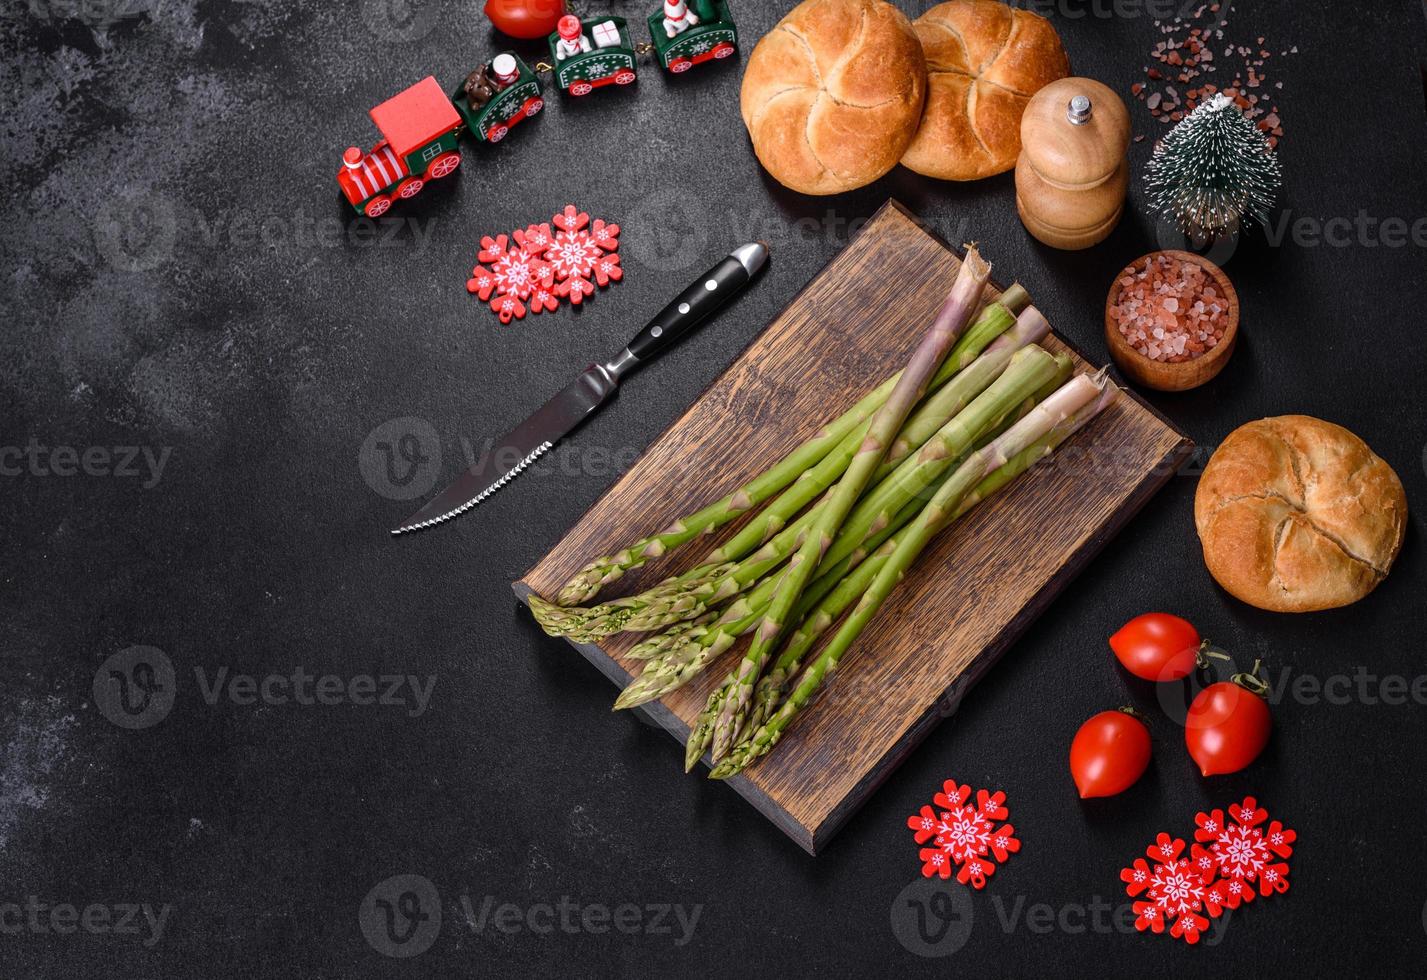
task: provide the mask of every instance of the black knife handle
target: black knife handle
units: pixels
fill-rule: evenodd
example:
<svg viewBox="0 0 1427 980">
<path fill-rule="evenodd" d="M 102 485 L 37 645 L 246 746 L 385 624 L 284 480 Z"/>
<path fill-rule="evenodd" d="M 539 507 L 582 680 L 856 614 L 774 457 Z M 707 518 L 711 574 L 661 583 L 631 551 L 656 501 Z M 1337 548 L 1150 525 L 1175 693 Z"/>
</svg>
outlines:
<svg viewBox="0 0 1427 980">
<path fill-rule="evenodd" d="M 683 291 L 641 330 L 627 346 L 627 350 L 637 363 L 646 362 L 664 351 L 682 335 L 698 324 L 741 290 L 766 261 L 768 250 L 762 243 L 749 243 L 737 249 Z"/>
</svg>

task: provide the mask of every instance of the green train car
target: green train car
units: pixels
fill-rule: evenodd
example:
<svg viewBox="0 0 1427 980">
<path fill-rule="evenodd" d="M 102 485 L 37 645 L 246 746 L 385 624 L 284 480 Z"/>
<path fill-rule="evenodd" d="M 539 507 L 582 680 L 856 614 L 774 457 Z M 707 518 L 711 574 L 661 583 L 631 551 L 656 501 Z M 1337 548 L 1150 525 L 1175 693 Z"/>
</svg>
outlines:
<svg viewBox="0 0 1427 980">
<path fill-rule="evenodd" d="M 688 9 L 699 18 L 699 23 L 670 38 L 664 27 L 664 13 L 662 9 L 648 16 L 648 25 L 655 53 L 663 68 L 673 73 L 681 73 L 709 60 L 731 57 L 737 50 L 737 30 L 730 13 L 728 5 L 724 0 L 687 0 Z"/>
<path fill-rule="evenodd" d="M 451 95 L 451 100 L 472 134 L 483 141 L 495 143 L 503 139 L 516 124 L 539 113 L 544 107 L 541 85 L 537 74 L 529 64 L 513 52 L 504 52 L 492 64 L 507 56 L 515 61 L 517 69 L 514 79 L 490 94 L 488 101 L 477 109 L 471 107 L 464 80 Z"/>
<path fill-rule="evenodd" d="M 624 18 L 608 16 L 580 20 L 569 14 L 560 23 L 560 29 L 550 35 L 548 41 L 557 85 L 574 96 L 583 96 L 600 87 L 611 84 L 628 85 L 636 80 L 636 53 Z M 582 50 L 562 56 L 561 47 L 562 39 L 571 45 L 578 45 Z M 573 29 L 577 22 L 578 34 Z"/>
</svg>

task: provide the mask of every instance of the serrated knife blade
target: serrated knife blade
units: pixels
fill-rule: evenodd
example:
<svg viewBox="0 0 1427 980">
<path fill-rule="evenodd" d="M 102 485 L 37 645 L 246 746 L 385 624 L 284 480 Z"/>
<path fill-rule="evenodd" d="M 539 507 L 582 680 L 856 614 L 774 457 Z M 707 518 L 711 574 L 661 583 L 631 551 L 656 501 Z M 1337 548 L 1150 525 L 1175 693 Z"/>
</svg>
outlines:
<svg viewBox="0 0 1427 980">
<path fill-rule="evenodd" d="M 493 443 L 468 469 L 416 513 L 392 529 L 394 536 L 437 525 L 472 509 L 515 478 L 614 395 L 623 376 L 669 347 L 675 340 L 742 289 L 767 260 L 767 247 L 761 243 L 751 243 L 741 246 L 685 290 L 648 323 L 621 353 L 606 363 L 592 365 L 511 432 Z"/>
<path fill-rule="evenodd" d="M 438 524 L 471 509 L 508 483 L 583 421 L 617 390 L 618 376 L 605 365 L 593 365 L 512 431 L 496 441 L 454 481 L 416 513 L 392 530 L 392 534 L 401 534 Z"/>
</svg>

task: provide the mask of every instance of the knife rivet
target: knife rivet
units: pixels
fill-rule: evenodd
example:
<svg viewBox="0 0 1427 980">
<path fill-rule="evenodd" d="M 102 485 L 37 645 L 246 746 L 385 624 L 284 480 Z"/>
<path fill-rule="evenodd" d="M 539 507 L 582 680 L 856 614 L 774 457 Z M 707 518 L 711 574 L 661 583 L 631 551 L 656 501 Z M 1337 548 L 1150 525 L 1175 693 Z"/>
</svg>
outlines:
<svg viewBox="0 0 1427 980">
<path fill-rule="evenodd" d="M 686 314 L 690 311 L 690 307 L 688 303 L 680 303 L 677 309 L 682 314 Z"/>
<path fill-rule="evenodd" d="M 657 338 L 661 336 L 663 332 L 661 326 L 656 325 L 650 329 L 651 336 Z"/>
<path fill-rule="evenodd" d="M 705 282 L 705 289 L 708 291 L 713 291 L 717 288 L 718 284 L 716 280 L 710 279 Z"/>
</svg>

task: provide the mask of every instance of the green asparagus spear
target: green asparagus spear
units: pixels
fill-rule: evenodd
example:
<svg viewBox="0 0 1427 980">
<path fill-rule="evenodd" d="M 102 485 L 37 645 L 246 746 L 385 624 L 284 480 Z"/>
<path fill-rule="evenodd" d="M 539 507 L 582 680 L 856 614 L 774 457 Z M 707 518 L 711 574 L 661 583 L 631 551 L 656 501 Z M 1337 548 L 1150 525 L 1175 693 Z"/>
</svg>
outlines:
<svg viewBox="0 0 1427 980">
<path fill-rule="evenodd" d="M 643 539 L 614 554 L 597 558 L 579 571 L 557 592 L 557 603 L 562 606 L 574 606 L 594 598 L 602 588 L 629 571 L 735 519 L 793 483 L 839 446 L 845 437 L 862 427 L 889 397 L 900 379 L 900 372 L 887 379 L 837 419 L 788 454 L 781 461 L 729 495 L 677 521 L 659 533 Z M 995 304 L 989 304 L 977 322 L 978 329 L 970 330 L 960 339 L 961 349 L 954 348 L 932 386 L 944 383 L 961 365 L 970 361 L 978 351 L 1008 325 L 1004 313 L 1017 314 L 1030 300 L 1020 284 L 1012 284 Z"/>
<path fill-rule="evenodd" d="M 709 628 L 684 632 L 671 644 L 663 641 L 664 634 L 637 646 L 628 656 L 638 659 L 647 643 L 653 652 L 650 656 L 660 658 L 668 664 L 679 664 L 678 670 L 670 669 L 663 663 L 644 673 L 622 692 L 615 708 L 632 707 L 666 695 L 689 681 L 762 618 L 777 587 L 778 576 L 764 578 L 756 588 L 739 598 Z M 807 587 L 791 619 L 799 622 L 866 553 L 870 552 L 917 515 L 921 502 L 906 509 L 891 526 L 884 528 L 867 541 L 861 554 L 847 558 L 826 575 L 822 575 Z M 711 736 L 717 710 L 707 719 L 706 732 Z M 695 762 L 707 745 L 699 745 L 693 756 Z M 731 673 L 721 686 L 731 684 L 735 675 Z"/>
<path fill-rule="evenodd" d="M 732 646 L 737 639 L 756 625 L 781 576 L 775 575 L 766 578 L 751 592 L 738 598 L 707 625 L 694 628 L 683 634 L 676 643 L 665 647 L 657 655 L 650 658 L 642 673 L 623 690 L 613 706 L 615 710 L 634 707 L 664 696 L 691 680 L 711 662 Z M 657 638 L 637 645 L 635 652 L 647 644 L 657 643 Z"/>
<path fill-rule="evenodd" d="M 976 323 L 960 340 L 966 340 L 974 330 L 978 337 L 944 362 L 929 388 L 933 393 L 910 415 L 888 452 L 889 459 L 898 460 L 919 446 L 995 377 L 980 361 L 981 352 L 1019 322 L 999 302 L 986 306 Z M 851 432 L 830 454 L 796 481 L 736 535 L 705 558 L 705 563 L 737 561 L 783 528 L 803 507 L 830 488 L 841 476 L 865 439 L 871 419 Z M 1025 339 L 1019 346 L 1036 341 L 1048 331 L 1043 318 L 1036 314 L 1044 328 L 1037 337 L 1033 329 L 1022 329 L 1015 335 Z M 962 380 L 963 368 L 979 372 L 971 384 Z"/>
<path fill-rule="evenodd" d="M 679 596 L 688 592 L 718 603 L 733 593 L 708 586 L 711 577 L 727 575 L 726 563 L 746 557 L 772 534 L 781 532 L 803 506 L 838 480 L 866 434 L 866 424 L 849 434 L 836 449 L 801 477 L 734 537 L 706 557 L 705 563 L 638 595 L 615 600 L 591 608 L 561 606 L 533 597 L 530 605 L 535 618 L 546 632 L 588 643 L 615 632 L 660 629 L 674 616 L 682 616 L 708 604 L 679 602 Z M 1049 331 L 1043 317 L 1033 309 L 1025 309 L 1008 332 L 1009 314 L 992 304 L 975 324 L 983 339 L 963 348 L 962 359 L 981 354 L 928 398 L 907 421 L 891 451 L 903 455 L 920 446 L 1002 371 L 1014 350 L 1040 339 Z M 816 517 L 813 509 L 799 517 L 798 531 L 778 539 L 785 549 L 775 556 L 779 562 L 797 542 L 796 534 L 811 526 Z M 770 567 L 764 555 L 751 569 L 755 577 Z M 890 467 L 885 460 L 875 479 L 880 479 Z"/>
<path fill-rule="evenodd" d="M 905 423 L 873 477 L 871 485 L 875 486 L 894 470 L 903 459 L 926 444 L 944 424 L 953 418 L 978 394 L 993 382 L 1004 370 L 1017 350 L 1040 342 L 1049 332 L 1049 326 L 1044 317 L 1032 306 L 1022 311 L 1013 324 L 987 344 L 977 348 L 978 356 L 965 363 L 956 375 L 926 399 Z"/>
<path fill-rule="evenodd" d="M 990 350 L 953 378 L 921 407 L 934 411 L 910 421 L 902 430 L 929 460 L 921 465 L 910 459 L 895 471 L 910 470 L 909 478 L 885 490 L 879 486 L 875 499 L 879 508 L 901 490 L 906 497 L 924 488 L 965 450 L 981 430 L 1006 414 L 1023 398 L 1050 377 L 1056 367 L 1053 358 L 1037 347 L 1024 347 L 1048 330 L 1044 320 L 1032 307 L 1023 312 L 1014 330 L 998 339 Z M 720 581 L 708 577 L 673 595 L 660 596 L 643 603 L 643 612 L 618 615 L 618 627 L 630 631 L 658 630 L 679 617 L 689 617 L 737 593 L 781 562 L 823 515 L 822 502 L 792 524 L 784 527 L 751 558 L 743 561 Z M 840 561 L 892 515 L 858 504 L 837 542 L 845 544 L 831 560 Z M 709 556 L 710 561 L 727 562 L 741 557 L 759 534 L 753 525 Z M 807 479 L 819 493 L 827 489 L 822 476 Z M 768 509 L 773 511 L 797 490 L 795 486 Z M 1020 365 L 997 381 L 1009 363 Z M 970 404 L 975 411 L 963 411 Z"/>
<path fill-rule="evenodd" d="M 770 750 L 835 669 L 841 659 L 933 536 L 955 517 L 963 499 L 1000 468 L 1025 451 L 1036 447 L 1059 426 L 1073 432 L 1110 403 L 1117 391 L 1101 376 L 1093 380 L 1083 375 L 1069 381 L 1006 432 L 975 453 L 947 481 L 903 534 L 852 612 L 820 655 L 803 671 L 788 698 L 764 724 L 730 752 L 711 772 L 712 778 L 726 778 L 737 773 Z"/>
<path fill-rule="evenodd" d="M 663 631 L 641 642 L 624 655 L 626 659 L 637 660 L 653 660 L 668 654 L 680 647 L 691 632 L 712 625 L 718 618 L 717 614 L 710 612 L 698 618 L 674 624 Z"/>
<path fill-rule="evenodd" d="M 736 686 L 725 700 L 715 727 L 712 754 L 717 760 L 733 747 L 744 723 L 755 686 L 782 633 L 784 624 L 848 513 L 884 459 L 892 441 L 972 317 L 991 269 L 972 245 L 968 248 L 954 285 L 935 323 L 920 343 L 888 399 L 874 415 L 865 438 L 801 546 L 793 556 L 739 669 Z"/>
<path fill-rule="evenodd" d="M 885 525 L 908 501 L 916 498 L 936 477 L 949 470 L 984 432 L 996 426 L 1024 400 L 1057 374 L 1059 366 L 1055 358 L 1041 348 L 1033 345 L 1016 352 L 1002 376 L 928 441 L 914 457 L 909 458 L 890 476 L 858 502 L 825 555 L 824 562 L 835 564 L 859 546 L 871 530 Z"/>
<path fill-rule="evenodd" d="M 928 501 L 953 474 L 949 471 L 902 508 L 888 531 L 865 542 L 863 547 L 821 575 L 809 592 L 814 592 L 819 583 L 825 583 L 813 609 L 804 617 L 774 666 L 758 683 L 748 729 L 757 730 L 781 701 L 787 680 L 799 670 L 804 656 L 836 618 L 867 589 L 879 567 L 896 541 L 883 542 L 912 521 Z M 1014 457 L 989 476 L 961 501 L 953 520 L 1002 488 L 1037 460 L 1055 449 L 1070 433 L 1065 427 L 1056 428 L 1031 450 Z M 973 451 L 979 450 L 1006 431 L 1068 380 L 1073 369 L 1073 360 L 1067 354 L 1057 354 L 1056 359 L 1059 368 L 1054 376 L 1013 413 L 979 439 Z M 861 555 L 872 548 L 878 548 L 873 556 L 863 562 Z"/>
<path fill-rule="evenodd" d="M 625 629 L 627 623 L 653 604 L 671 605 L 688 593 L 713 588 L 712 583 L 720 582 L 737 567 L 733 562 L 719 565 L 704 565 L 676 578 L 669 579 L 640 594 L 608 601 L 592 608 L 575 608 L 558 606 L 532 594 L 528 604 L 537 622 L 548 635 L 568 637 L 578 642 L 589 642 Z"/>
<path fill-rule="evenodd" d="M 743 592 L 777 566 L 796 548 L 819 515 L 820 503 L 772 538 L 752 556 L 735 565 L 708 566 L 677 579 L 671 579 L 640 595 L 614 600 L 588 610 L 568 609 L 536 600 L 531 603 L 537 619 L 547 631 L 580 642 L 592 642 L 618 631 L 640 632 L 662 630 L 677 622 L 695 618 Z M 923 449 L 930 461 L 908 460 L 896 471 L 902 482 L 890 488 L 902 494 L 890 496 L 879 486 L 855 507 L 822 565 L 840 563 L 852 552 L 869 550 L 876 545 L 866 543 L 873 532 L 886 527 L 892 508 L 925 490 L 938 474 L 948 472 L 954 459 L 965 451 L 971 440 L 1030 383 L 1047 373 L 1051 358 L 1037 349 L 1038 354 L 1023 357 L 1018 368 L 997 380 L 993 398 L 984 393 L 973 404 L 976 408 L 948 424 Z M 964 389 L 956 403 L 965 403 L 967 394 L 981 389 L 990 374 L 979 366 L 987 360 L 997 371 L 1011 355 L 1001 351 L 988 353 L 945 387 Z M 1069 358 L 1062 354 L 1055 362 L 1068 372 Z M 1001 340 L 1021 341 L 1009 333 Z M 1024 321 L 1033 311 L 1022 313 Z"/>
<path fill-rule="evenodd" d="M 909 502 L 890 525 L 864 542 L 862 547 L 826 571 L 821 568 L 818 579 L 807 588 L 794 617 L 800 624 L 767 676 L 760 679 L 750 716 L 749 730 L 757 730 L 781 700 L 786 680 L 799 670 L 803 657 L 836 618 L 866 590 L 880 565 L 896 542 L 890 539 L 918 515 L 925 503 L 952 474 L 948 471 L 922 492 L 927 495 Z M 714 692 L 702 714 L 697 718 L 686 743 L 685 772 L 690 771 L 707 749 L 719 710 L 736 677 L 732 671 Z M 1061 370 L 1041 390 L 1023 402 L 1017 411 L 976 442 L 978 450 L 1005 431 L 1068 379 L 1074 363 L 1064 354 L 1055 356 Z M 964 499 L 957 516 L 1005 486 L 1040 456 L 1029 451 L 997 470 Z M 1054 449 L 1069 433 L 1064 431 L 1046 450 Z"/>
<path fill-rule="evenodd" d="M 1013 329 L 998 338 L 974 361 L 925 402 L 907 422 L 899 434 L 897 443 L 919 449 L 1001 375 L 1016 352 L 1044 337 L 1049 332 L 1045 320 L 1033 307 L 1022 312 Z M 748 535 L 746 530 L 707 557 L 709 561 L 725 562 L 740 559 L 759 538 L 758 532 Z M 795 536 L 819 517 L 819 511 L 814 509 L 803 515 L 795 525 L 789 525 L 775 541 L 777 546 L 787 545 L 796 540 Z M 885 460 L 874 476 L 874 480 L 892 469 Z M 819 480 L 816 485 L 821 490 L 826 486 Z M 772 507 L 783 504 L 781 497 Z"/>
</svg>

